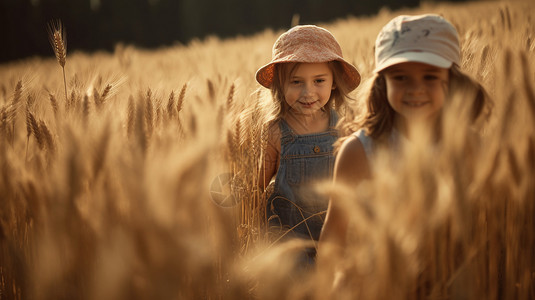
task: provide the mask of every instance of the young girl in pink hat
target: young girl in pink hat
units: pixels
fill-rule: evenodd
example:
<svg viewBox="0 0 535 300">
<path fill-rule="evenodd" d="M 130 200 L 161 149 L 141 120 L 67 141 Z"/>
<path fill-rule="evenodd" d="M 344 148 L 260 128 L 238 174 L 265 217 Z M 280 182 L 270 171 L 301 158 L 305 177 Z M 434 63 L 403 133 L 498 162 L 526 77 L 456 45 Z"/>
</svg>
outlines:
<svg viewBox="0 0 535 300">
<path fill-rule="evenodd" d="M 276 235 L 275 239 L 296 238 L 317 241 L 322 227 L 328 200 L 314 190 L 314 184 L 331 178 L 334 165 L 333 143 L 337 140 L 338 134 L 335 128 L 338 118 L 337 110 L 345 105 L 348 94 L 360 84 L 360 74 L 354 66 L 343 59 L 341 48 L 332 34 L 325 29 L 313 25 L 295 26 L 281 35 L 273 45 L 271 62 L 257 70 L 256 79 L 263 87 L 270 89 L 273 102 L 277 108 L 276 118 L 268 126 L 268 141 L 261 174 L 261 186 L 265 188 L 269 185 L 270 194 L 266 210 L 271 233 Z M 307 252 L 305 260 L 312 261 L 315 254 L 315 248 Z"/>
<path fill-rule="evenodd" d="M 383 27 L 377 38 L 375 46 L 375 66 L 363 113 L 352 122 L 352 127 L 359 129 L 349 136 L 343 139 L 336 160 L 334 174 L 334 183 L 355 186 L 373 175 L 373 159 L 378 148 L 386 148 L 395 153 L 403 141 L 410 141 L 416 130 L 423 127 L 431 129 L 433 148 L 440 143 L 441 117 L 444 105 L 451 102 L 456 93 L 470 96 L 463 98 L 463 102 L 468 105 L 472 124 L 488 116 L 489 100 L 483 87 L 460 70 L 460 50 L 458 34 L 454 26 L 441 16 L 430 14 L 413 16 L 402 15 L 393 19 Z M 337 202 L 331 199 L 321 237 L 322 248 L 325 243 L 343 247 L 347 230 L 347 216 Z"/>
</svg>

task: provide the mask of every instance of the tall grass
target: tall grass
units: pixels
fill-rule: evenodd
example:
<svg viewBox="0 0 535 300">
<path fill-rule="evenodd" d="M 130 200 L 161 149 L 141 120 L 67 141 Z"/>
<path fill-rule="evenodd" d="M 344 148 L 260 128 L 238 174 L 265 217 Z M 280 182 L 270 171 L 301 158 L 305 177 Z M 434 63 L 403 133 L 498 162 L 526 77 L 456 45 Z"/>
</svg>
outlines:
<svg viewBox="0 0 535 300">
<path fill-rule="evenodd" d="M 317 186 L 343 204 L 351 218 L 351 229 L 343 255 L 322 248 L 328 259 L 314 270 L 304 273 L 293 268 L 291 257 L 303 246 L 299 243 L 272 243 L 265 231 L 265 193 L 257 188 L 259 165 L 265 146 L 265 110 L 254 79 L 254 71 L 269 60 L 271 47 L 280 32 L 267 31 L 254 36 L 223 40 L 213 37 L 186 45 L 151 51 L 118 44 L 114 53 L 72 53 L 63 68 L 65 81 L 53 60 L 36 58 L 0 65 L 0 299 L 234 299 L 249 298 L 272 299 L 290 298 L 383 299 L 535 299 L 535 203 L 535 92 L 533 86 L 535 69 L 533 3 L 519 2 L 477 2 L 458 5 L 425 3 L 418 9 L 392 12 L 384 10 L 374 17 L 350 18 L 324 25 L 337 37 L 348 60 L 355 64 L 366 78 L 373 68 L 373 42 L 381 27 L 396 14 L 433 12 L 442 14 L 456 25 L 461 35 L 463 69 L 485 85 L 494 101 L 494 113 L 477 141 L 469 132 L 462 94 L 449 105 L 444 114 L 445 146 L 428 152 L 419 142 L 406 146 L 396 159 L 381 153 L 374 179 L 357 187 L 332 187 L 327 183 Z M 358 113 L 356 102 L 347 115 Z M 217 199 L 213 193 L 231 196 Z M 359 100 L 360 87 L 353 97 Z"/>
</svg>

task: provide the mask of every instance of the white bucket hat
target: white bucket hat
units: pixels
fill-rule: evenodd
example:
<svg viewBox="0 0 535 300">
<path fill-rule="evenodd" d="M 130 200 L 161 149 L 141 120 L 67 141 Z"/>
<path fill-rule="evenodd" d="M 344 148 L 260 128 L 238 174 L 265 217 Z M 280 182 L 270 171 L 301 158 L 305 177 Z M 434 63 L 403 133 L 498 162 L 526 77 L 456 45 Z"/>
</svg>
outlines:
<svg viewBox="0 0 535 300">
<path fill-rule="evenodd" d="M 413 16 L 403 15 L 396 17 L 384 26 L 378 36 L 375 45 L 375 60 L 376 66 L 373 72 L 377 73 L 393 65 L 405 62 L 418 62 L 427 64 L 442 68 L 450 68 L 453 64 L 460 65 L 460 50 L 458 33 L 453 25 L 441 16 L 433 14 L 425 14 Z"/>
</svg>

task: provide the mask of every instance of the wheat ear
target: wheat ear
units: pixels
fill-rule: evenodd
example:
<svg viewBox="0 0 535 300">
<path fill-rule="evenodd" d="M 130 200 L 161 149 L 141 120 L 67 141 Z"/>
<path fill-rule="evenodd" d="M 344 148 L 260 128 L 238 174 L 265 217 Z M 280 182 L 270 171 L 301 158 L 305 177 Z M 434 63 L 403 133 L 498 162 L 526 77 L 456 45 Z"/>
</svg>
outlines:
<svg viewBox="0 0 535 300">
<path fill-rule="evenodd" d="M 28 122 L 35 137 L 37 142 L 40 149 L 43 149 L 44 145 L 44 141 L 39 125 L 37 121 L 31 112 L 28 112 L 27 121 Z"/>
<path fill-rule="evenodd" d="M 25 156 L 27 161 L 27 157 L 29 142 L 30 137 L 32 133 L 32 126 L 30 121 L 29 118 L 30 109 L 33 105 L 35 101 L 35 98 L 34 98 L 29 95 L 28 96 L 26 103 L 26 127 L 27 131 L 26 154 Z"/>
<path fill-rule="evenodd" d="M 23 81 L 19 80 L 15 88 L 15 92 L 14 93 L 12 102 L 14 106 L 18 105 L 19 102 L 22 96 L 22 82 Z"/>
<path fill-rule="evenodd" d="M 230 88 L 229 92 L 227 96 L 227 104 L 226 102 L 227 107 L 227 111 L 229 111 L 231 110 L 234 98 L 235 88 L 235 84 L 233 83 Z"/>
<path fill-rule="evenodd" d="M 184 101 L 186 91 L 187 87 L 187 83 L 184 83 L 179 94 L 176 107 L 177 107 L 177 123 L 180 131 L 182 131 L 182 125 L 180 119 L 180 112 L 182 109 Z"/>
<path fill-rule="evenodd" d="M 95 105 L 95 106 L 98 110 L 100 107 L 101 102 L 100 97 L 100 95 L 97 89 L 95 88 L 93 88 L 93 97 Z"/>
<path fill-rule="evenodd" d="M 83 119 L 84 125 L 88 125 L 87 124 L 89 113 L 89 96 L 86 94 L 85 93 L 82 104 L 82 109 Z"/>
<path fill-rule="evenodd" d="M 138 143 L 139 146 L 142 152 L 143 156 L 145 156 L 148 146 L 147 136 L 145 130 L 146 125 L 145 116 L 145 108 L 141 105 L 136 105 L 135 108 L 136 112 L 135 113 L 135 123 L 136 135 Z"/>
<path fill-rule="evenodd" d="M 20 101 L 22 97 L 22 82 L 23 81 L 19 80 L 16 86 L 12 102 L 12 106 L 15 110 L 19 107 Z M 13 116 L 12 122 L 12 126 L 11 131 L 12 129 L 11 144 L 15 143 L 14 142 L 15 130 L 16 110 Z"/>
<path fill-rule="evenodd" d="M 42 134 L 44 141 L 46 144 L 46 146 L 51 154 L 54 154 L 56 149 L 54 140 L 50 131 L 48 127 L 44 121 L 40 120 L 39 123 L 39 127 L 40 131 Z"/>
<path fill-rule="evenodd" d="M 215 102 L 215 98 L 216 94 L 215 89 L 213 82 L 209 79 L 207 81 L 208 94 L 210 102 L 213 103 Z"/>
<path fill-rule="evenodd" d="M 110 97 L 111 90 L 113 85 L 108 83 L 100 95 L 96 89 L 94 89 L 94 100 L 97 108 L 100 109 L 106 100 L 109 95 Z"/>
<path fill-rule="evenodd" d="M 127 135 L 130 139 L 135 123 L 135 116 L 136 110 L 133 96 L 131 95 L 130 94 L 128 101 L 127 120 Z"/>
<path fill-rule="evenodd" d="M 149 88 L 146 94 L 145 116 L 146 128 L 147 140 L 148 138 L 149 140 L 152 135 L 153 131 L 154 119 L 154 111 L 152 97 L 152 92 Z"/>
<path fill-rule="evenodd" d="M 50 93 L 49 92 L 49 97 L 50 103 L 54 113 L 54 115 L 56 118 L 58 113 L 59 107 L 57 101 L 54 95 Z"/>
<path fill-rule="evenodd" d="M 236 153 L 238 153 L 240 148 L 241 142 L 240 142 L 242 134 L 241 133 L 242 130 L 241 121 L 242 120 L 238 119 L 235 125 L 235 129 L 232 141 L 231 147 L 231 151 L 233 155 L 233 159 L 237 162 L 238 160 L 238 156 L 236 156 Z M 235 150 L 238 149 L 238 151 Z"/>
<path fill-rule="evenodd" d="M 64 81 L 65 95 L 67 101 L 67 92 L 66 81 L 65 68 L 67 48 L 66 32 L 64 27 L 60 20 L 53 20 L 48 23 L 48 28 L 47 28 L 49 36 L 49 40 L 54 52 L 57 59 L 59 63 L 62 68 Z"/>
<path fill-rule="evenodd" d="M 106 100 L 106 99 L 110 94 L 112 88 L 112 84 L 107 84 L 101 95 L 101 100 L 102 102 Z"/>
<path fill-rule="evenodd" d="M 170 91 L 172 92 L 170 93 L 167 105 L 167 114 L 169 119 L 170 119 L 174 118 L 175 112 L 175 96 L 174 91 Z"/>
</svg>

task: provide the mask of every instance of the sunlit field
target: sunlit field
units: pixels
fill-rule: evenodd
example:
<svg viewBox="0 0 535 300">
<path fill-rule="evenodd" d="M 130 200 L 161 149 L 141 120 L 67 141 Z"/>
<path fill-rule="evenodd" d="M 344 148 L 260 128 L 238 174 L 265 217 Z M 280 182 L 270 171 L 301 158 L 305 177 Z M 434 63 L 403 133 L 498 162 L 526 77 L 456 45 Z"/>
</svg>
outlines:
<svg viewBox="0 0 535 300">
<path fill-rule="evenodd" d="M 32 58 L 0 65 L 0 299 L 450 299 L 535 299 L 535 1 L 484 2 L 465 4 L 424 4 L 418 9 L 399 11 L 383 10 L 375 16 L 343 19 L 327 24 L 317 24 L 330 30 L 340 43 L 346 59 L 358 67 L 364 82 L 354 93 L 345 120 L 358 113 L 358 105 L 373 67 L 373 45 L 379 29 L 397 14 L 439 13 L 452 22 L 459 31 L 462 48 L 462 68 L 485 86 L 494 103 L 488 122 L 480 125 L 480 140 L 472 140 L 462 93 L 444 109 L 444 145 L 432 152 L 416 143 L 408 147 L 394 164 L 387 155 L 380 155 L 374 180 L 355 187 L 331 187 L 327 182 L 316 186 L 342 202 L 352 221 L 344 253 L 325 251 L 328 258 L 311 271 L 294 269 L 292 256 L 304 246 L 300 243 L 279 243 L 270 238 L 265 227 L 265 193 L 256 187 L 265 142 L 266 94 L 254 80 L 255 71 L 271 59 L 271 47 L 280 33 L 268 30 L 256 35 L 223 40 L 215 37 L 157 50 L 146 50 L 127 45 L 116 45 L 114 53 L 84 53 L 67 50 L 64 86 L 63 69 L 55 58 Z M 66 27 L 68 36 L 77 35 Z"/>
</svg>

